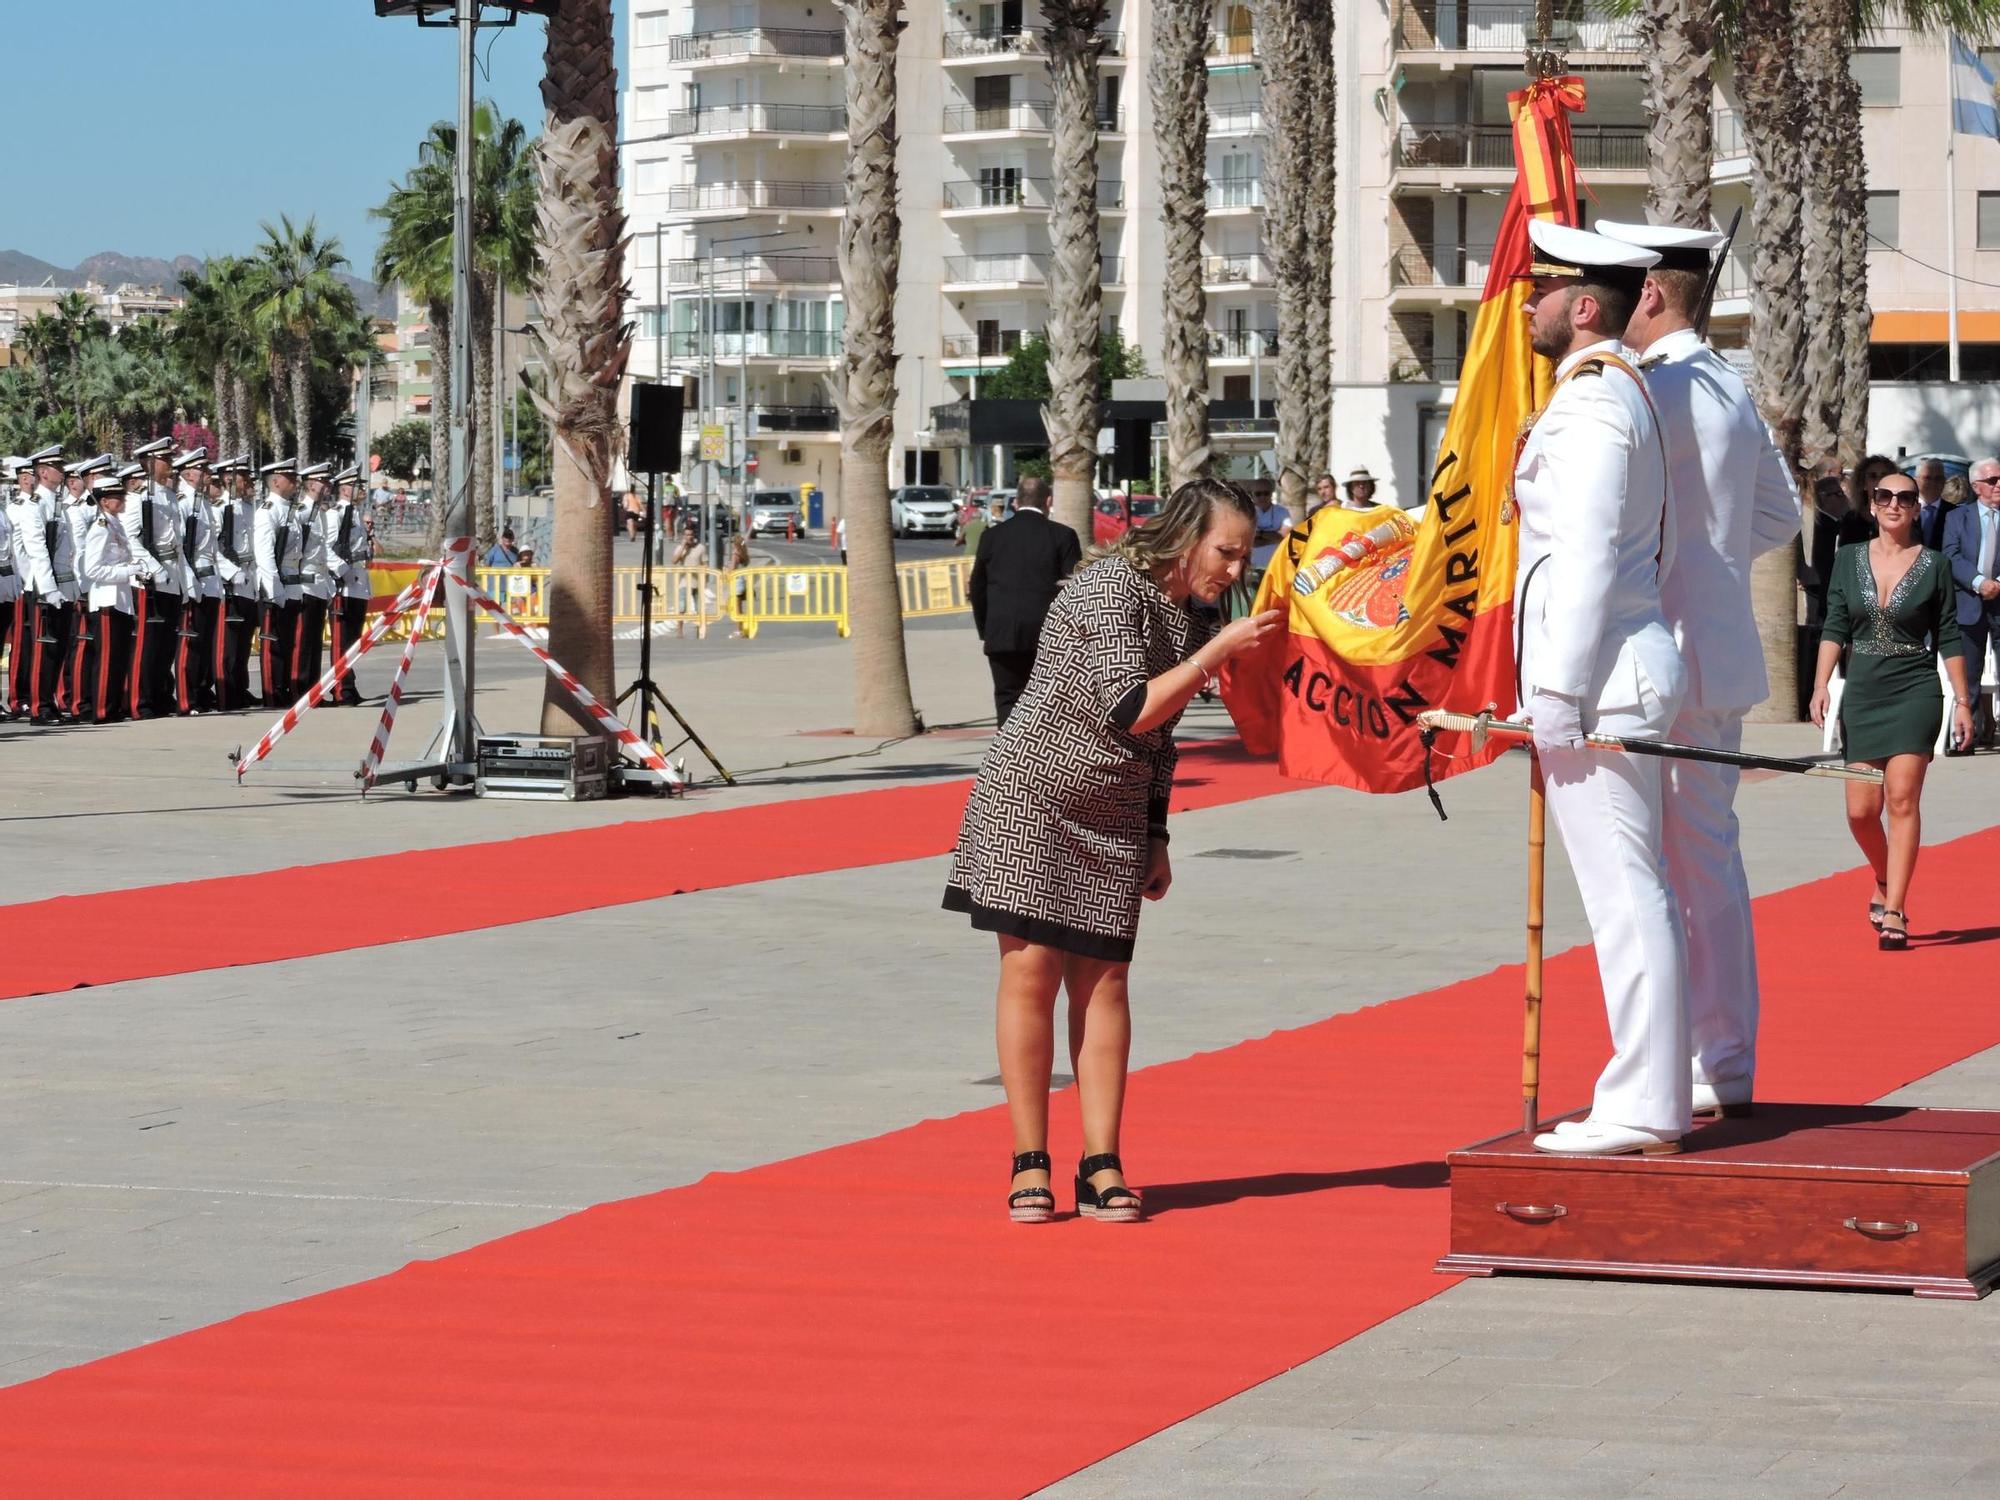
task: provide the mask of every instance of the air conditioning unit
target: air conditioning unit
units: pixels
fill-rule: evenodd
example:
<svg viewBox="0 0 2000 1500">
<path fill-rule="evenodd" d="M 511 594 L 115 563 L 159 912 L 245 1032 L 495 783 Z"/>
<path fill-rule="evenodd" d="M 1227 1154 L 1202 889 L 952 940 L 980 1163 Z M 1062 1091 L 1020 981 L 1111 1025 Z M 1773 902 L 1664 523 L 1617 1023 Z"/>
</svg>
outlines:
<svg viewBox="0 0 2000 1500">
<path fill-rule="evenodd" d="M 798 448 L 786 448 L 781 450 L 781 461 L 788 465 L 800 465 L 803 460 L 803 450 Z"/>
</svg>

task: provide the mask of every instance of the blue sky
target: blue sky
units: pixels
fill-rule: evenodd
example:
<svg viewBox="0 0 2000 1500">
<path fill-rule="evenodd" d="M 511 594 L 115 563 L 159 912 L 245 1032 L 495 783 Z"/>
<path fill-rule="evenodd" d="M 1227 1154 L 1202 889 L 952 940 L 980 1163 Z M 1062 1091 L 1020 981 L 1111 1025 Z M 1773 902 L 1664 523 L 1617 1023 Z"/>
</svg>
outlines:
<svg viewBox="0 0 2000 1500">
<path fill-rule="evenodd" d="M 259 221 L 287 212 L 338 235 L 356 273 L 367 275 L 378 233 L 367 212 L 412 163 L 417 143 L 433 121 L 455 115 L 455 33 L 377 17 L 368 0 L 7 0 L 8 68 L 0 165 L 0 249 L 17 249 L 66 267 L 100 250 L 161 257 L 246 252 L 260 239 Z M 491 61 L 478 91 L 538 133 L 542 116 L 539 89 L 544 23 L 530 17 L 509 30 L 480 31 L 480 54 Z M 625 5 L 619 3 L 621 61 Z"/>
</svg>

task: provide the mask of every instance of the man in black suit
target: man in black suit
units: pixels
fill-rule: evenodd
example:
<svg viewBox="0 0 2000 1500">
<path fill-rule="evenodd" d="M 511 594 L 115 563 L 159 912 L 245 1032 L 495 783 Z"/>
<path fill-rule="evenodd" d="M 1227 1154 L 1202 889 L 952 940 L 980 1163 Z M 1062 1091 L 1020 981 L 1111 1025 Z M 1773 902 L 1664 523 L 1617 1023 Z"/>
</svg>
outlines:
<svg viewBox="0 0 2000 1500">
<path fill-rule="evenodd" d="M 1934 457 L 1918 462 L 1913 475 L 1919 494 L 1919 540 L 1923 546 L 1942 551 L 1947 516 L 1957 507 L 1943 500 L 1942 496 L 1946 475 L 1943 464 Z"/>
<path fill-rule="evenodd" d="M 1062 582 L 1081 560 L 1081 547 L 1075 531 L 1048 519 L 1049 481 L 1031 476 L 1019 481 L 1015 515 L 1001 524 L 989 526 L 980 536 L 967 590 L 976 628 L 982 641 L 993 680 L 997 725 L 1004 725 L 1028 680 L 1045 616 Z"/>
<path fill-rule="evenodd" d="M 2000 514 L 2000 458 L 1988 458 L 1971 465 L 1970 480 L 1976 503 L 1953 507 L 1946 521 L 1943 550 L 1955 582 L 1956 610 L 1968 683 L 1980 713 L 1976 741 L 1990 745 L 1993 741 L 1996 717 L 1992 700 L 1981 691 L 1989 642 L 2000 635 Z M 1947 754 L 1969 754 L 1972 745 L 1947 750 Z"/>
</svg>

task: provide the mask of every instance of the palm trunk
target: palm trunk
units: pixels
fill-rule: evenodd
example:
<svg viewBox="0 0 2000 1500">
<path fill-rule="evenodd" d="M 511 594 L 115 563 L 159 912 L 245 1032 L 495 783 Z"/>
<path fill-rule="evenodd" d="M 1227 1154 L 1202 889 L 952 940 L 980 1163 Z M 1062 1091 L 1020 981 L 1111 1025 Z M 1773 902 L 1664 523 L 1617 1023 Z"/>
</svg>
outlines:
<svg viewBox="0 0 2000 1500">
<path fill-rule="evenodd" d="M 1264 108 L 1269 140 L 1264 158 L 1266 254 L 1274 261 L 1278 313 L 1277 400 L 1277 458 L 1281 496 L 1294 515 L 1304 515 L 1312 472 L 1324 460 L 1313 451 L 1313 349 L 1324 346 L 1325 334 L 1315 340 L 1314 260 L 1311 227 L 1314 140 L 1313 31 L 1307 11 L 1316 0 L 1258 0 L 1254 13 L 1265 61 Z"/>
<path fill-rule="evenodd" d="M 1207 193 L 1208 71 L 1206 59 L 1213 6 L 1209 0 L 1160 0 L 1156 13 L 1155 49 L 1149 64 L 1149 83 L 1156 125 L 1164 235 L 1162 360 L 1166 386 L 1167 482 L 1170 490 L 1207 474 L 1211 461 L 1208 419 L 1209 381 L 1205 293 L 1202 286 L 1201 263 Z"/>
<path fill-rule="evenodd" d="M 226 361 L 219 358 L 213 362 L 211 374 L 214 417 L 217 428 L 216 437 L 220 453 L 210 457 L 217 458 L 234 453 L 234 433 L 229 402 L 230 390 L 229 369 Z"/>
<path fill-rule="evenodd" d="M 1867 176 L 1862 132 L 1860 90 L 1849 68 L 1842 67 L 1833 77 L 1831 91 L 1838 104 L 1841 174 L 1836 188 L 1840 254 L 1840 358 L 1837 415 L 1831 422 L 1837 435 L 1836 454 L 1844 468 L 1853 468 L 1867 452 L 1871 313 L 1868 296 Z"/>
<path fill-rule="evenodd" d="M 427 528 L 425 556 L 440 556 L 449 508 L 442 490 L 449 469 L 451 372 L 450 367 L 451 312 L 448 302 L 428 304 L 433 389 L 429 413 L 430 431 L 430 471 L 432 483 L 432 501 Z"/>
<path fill-rule="evenodd" d="M 615 699 L 612 641 L 612 524 L 608 487 L 612 441 L 618 425 L 616 401 L 631 346 L 624 315 L 624 217 L 619 206 L 616 128 L 618 102 L 611 0 L 569 0 L 548 20 L 543 97 L 548 113 L 540 152 L 538 221 L 542 263 L 535 287 L 544 320 L 536 338 L 548 374 L 536 400 L 555 427 L 555 510 L 549 598 L 549 649 L 601 702 Z M 559 733 L 570 717 L 553 682 L 543 703 L 544 730 Z"/>
<path fill-rule="evenodd" d="M 1796 472 L 1800 457 L 1806 347 L 1801 235 L 1803 192 L 1800 116 L 1804 92 L 1796 64 L 1793 0 L 1742 0 L 1733 63 L 1752 166 L 1754 253 L 1752 267 L 1752 321 L 1753 395 L 1789 466 Z M 1789 722 L 1797 718 L 1797 628 L 1796 545 L 1774 549 L 1751 566 L 1751 597 L 1772 694 L 1750 716 L 1761 721 Z"/>
<path fill-rule="evenodd" d="M 1715 32 L 1712 0 L 1645 0 L 1640 22 L 1650 116 L 1648 141 L 1649 215 L 1655 222 L 1705 228 L 1711 216 L 1712 99 Z"/>
<path fill-rule="evenodd" d="M 1306 239 L 1310 278 L 1307 289 L 1307 358 L 1310 377 L 1305 443 L 1314 469 L 1331 464 L 1331 417 L 1332 285 L 1335 225 L 1337 217 L 1337 81 L 1333 48 L 1335 23 L 1334 10 L 1329 0 L 1313 0 L 1307 16 L 1311 53 L 1309 102 L 1312 118 Z"/>
<path fill-rule="evenodd" d="M 1804 93 L 1802 116 L 1802 179 L 1810 189 L 1803 221 L 1803 252 L 1808 324 L 1820 334 L 1806 345 L 1805 378 L 1806 390 L 1801 429 L 1802 458 L 1808 473 L 1836 460 L 1839 447 L 1845 346 L 1843 335 L 1842 253 L 1838 215 L 1844 210 L 1840 195 L 1844 174 L 1844 95 L 1833 80 L 1847 76 L 1847 28 L 1850 10 L 1844 0 L 1798 0 L 1796 7 L 1796 66 L 1801 79 L 1814 82 Z"/>
<path fill-rule="evenodd" d="M 311 356 L 309 347 L 302 346 L 296 350 L 289 364 L 290 393 L 296 438 L 296 455 L 301 467 L 310 462 L 311 436 L 310 388 Z"/>
<path fill-rule="evenodd" d="M 472 277 L 471 315 L 473 320 L 472 361 L 473 389 L 468 408 L 468 441 L 471 453 L 472 491 L 469 508 L 477 556 L 483 557 L 497 541 L 498 530 L 495 517 L 493 436 L 489 429 L 492 421 L 495 366 L 494 281 L 490 272 Z"/>
<path fill-rule="evenodd" d="M 841 356 L 832 383 L 841 423 L 841 513 L 846 527 L 848 606 L 854 651 L 854 732 L 873 737 L 909 736 L 920 728 L 910 688 L 891 525 L 888 463 L 893 442 L 896 362 L 894 308 L 900 268 L 900 235 L 896 103 L 899 0 L 838 0 L 846 35 L 845 91 L 848 125 L 845 179 L 847 211 L 839 226 L 838 255 L 846 317 Z"/>
<path fill-rule="evenodd" d="M 1052 395 L 1041 411 L 1048 436 L 1052 487 L 1051 517 L 1083 538 L 1090 537 L 1100 404 L 1102 295 L 1101 242 L 1098 193 L 1097 126 L 1100 38 L 1106 8 L 1102 0 L 1044 0 L 1044 36 L 1051 87 L 1052 179 L 1049 230 L 1052 246 L 1048 291 L 1048 373 Z"/>
<path fill-rule="evenodd" d="M 238 452 L 251 451 L 255 457 L 256 432 L 254 407 L 248 380 L 241 371 L 232 371 L 230 397 Z"/>
</svg>

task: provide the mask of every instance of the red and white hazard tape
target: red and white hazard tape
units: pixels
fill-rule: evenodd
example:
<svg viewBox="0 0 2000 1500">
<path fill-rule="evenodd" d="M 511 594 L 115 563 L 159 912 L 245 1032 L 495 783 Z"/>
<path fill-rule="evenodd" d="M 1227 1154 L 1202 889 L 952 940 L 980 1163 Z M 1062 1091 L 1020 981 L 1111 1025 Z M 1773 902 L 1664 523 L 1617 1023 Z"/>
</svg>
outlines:
<svg viewBox="0 0 2000 1500">
<path fill-rule="evenodd" d="M 364 793 L 375 784 L 375 774 L 385 753 L 395 718 L 404 697 L 403 686 L 413 662 L 417 645 L 423 639 L 438 580 L 443 572 L 443 564 L 438 564 L 424 577 L 425 582 L 400 662 L 391 683 L 376 731 L 359 773 Z"/>
<path fill-rule="evenodd" d="M 250 767 L 269 754 L 278 742 L 295 729 L 305 714 L 322 701 L 359 658 L 378 643 L 399 618 L 415 604 L 441 564 L 434 564 L 430 570 L 409 585 L 393 602 L 390 608 L 371 623 L 358 640 L 333 663 L 316 683 L 259 740 L 250 751 L 238 758 L 235 769 L 239 781 Z M 453 548 L 469 547 L 469 540 L 452 543 Z"/>
<path fill-rule="evenodd" d="M 678 779 L 663 755 L 640 735 L 629 728 L 590 694 L 576 678 L 537 643 L 527 628 L 517 623 L 499 603 L 470 583 L 453 577 L 452 582 L 465 590 L 470 600 L 492 615 L 504 630 L 515 637 L 541 661 L 558 682 L 591 716 L 603 731 L 620 746 L 632 750 L 646 766 Z"/>
</svg>

